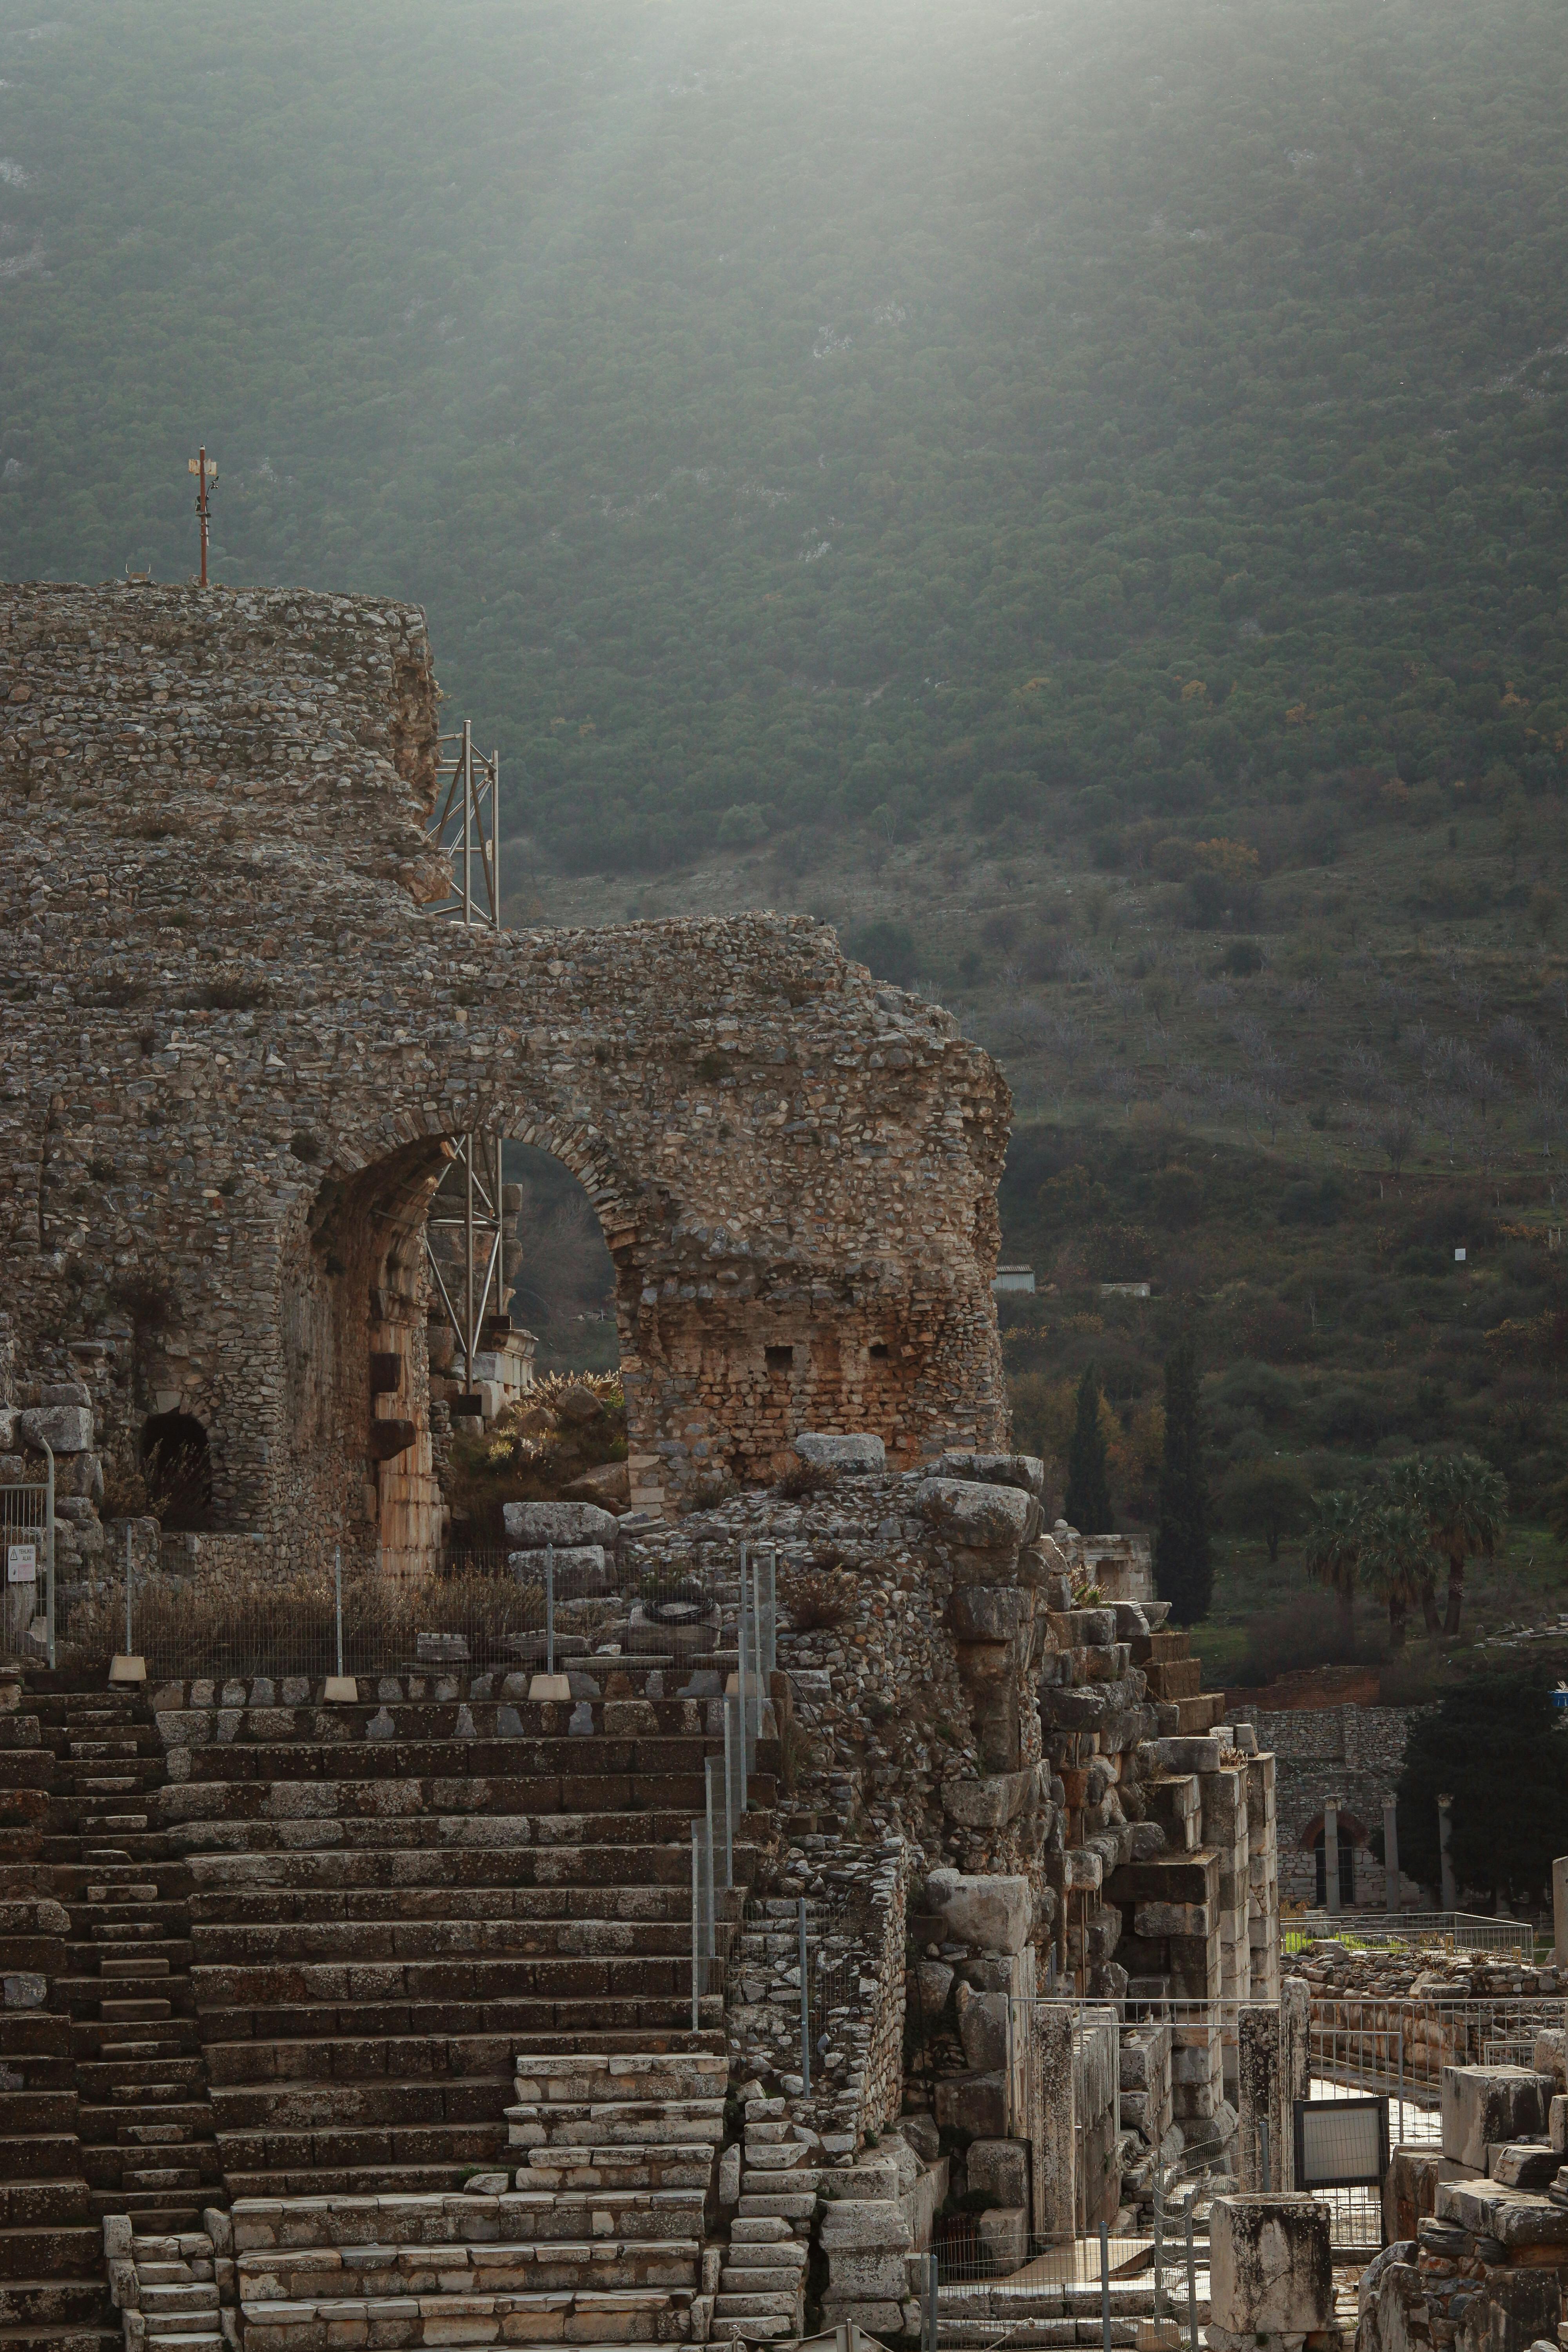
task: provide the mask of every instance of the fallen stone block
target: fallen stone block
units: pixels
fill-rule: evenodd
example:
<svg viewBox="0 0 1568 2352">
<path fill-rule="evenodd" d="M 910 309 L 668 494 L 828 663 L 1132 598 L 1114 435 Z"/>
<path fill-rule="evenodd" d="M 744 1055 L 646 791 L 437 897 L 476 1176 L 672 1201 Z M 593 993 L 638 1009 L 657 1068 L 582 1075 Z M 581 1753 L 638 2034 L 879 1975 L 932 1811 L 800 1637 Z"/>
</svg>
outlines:
<svg viewBox="0 0 1568 2352">
<path fill-rule="evenodd" d="M 1215 2197 L 1210 2215 L 1211 2307 L 1215 2327 L 1236 2336 L 1310 2335 L 1332 2326 L 1333 2285 L 1327 2209 L 1308 2195 L 1257 2195 Z"/>
</svg>

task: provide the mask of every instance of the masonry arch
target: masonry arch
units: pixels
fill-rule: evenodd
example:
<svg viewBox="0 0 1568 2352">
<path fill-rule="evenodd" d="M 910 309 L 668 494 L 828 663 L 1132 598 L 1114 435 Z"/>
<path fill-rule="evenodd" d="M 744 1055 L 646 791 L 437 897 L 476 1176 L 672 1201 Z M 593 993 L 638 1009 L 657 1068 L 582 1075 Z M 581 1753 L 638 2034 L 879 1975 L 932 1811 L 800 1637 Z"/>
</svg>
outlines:
<svg viewBox="0 0 1568 2352">
<path fill-rule="evenodd" d="M 1369 1832 L 1356 1816 L 1341 1808 L 1337 1825 L 1339 1892 L 1342 1906 L 1354 1906 L 1355 1899 L 1356 1852 L 1369 1848 Z M 1300 1832 L 1300 1849 L 1312 1856 L 1315 1877 L 1315 1903 L 1320 1909 L 1326 1907 L 1328 1885 L 1325 1817 L 1321 1810 Z"/>
</svg>

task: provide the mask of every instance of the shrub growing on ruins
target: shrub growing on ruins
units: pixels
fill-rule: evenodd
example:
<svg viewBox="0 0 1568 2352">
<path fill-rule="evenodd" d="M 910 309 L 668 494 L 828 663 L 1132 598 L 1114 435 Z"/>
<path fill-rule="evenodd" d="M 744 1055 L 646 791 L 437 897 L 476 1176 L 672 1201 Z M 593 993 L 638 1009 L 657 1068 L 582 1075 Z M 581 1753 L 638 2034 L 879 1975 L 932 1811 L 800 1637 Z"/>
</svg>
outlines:
<svg viewBox="0 0 1568 2352">
<path fill-rule="evenodd" d="M 1068 1455 L 1068 1479 L 1063 1510 L 1069 1523 L 1085 1533 L 1102 1533 L 1111 1531 L 1111 1508 L 1107 1475 L 1107 1448 L 1100 1419 L 1100 1391 L 1098 1373 L 1092 1365 L 1082 1372 L 1077 1390 L 1075 1421 Z"/>
<path fill-rule="evenodd" d="M 779 1599 L 788 1612 L 792 1626 L 798 1633 L 836 1630 L 853 1620 L 858 1594 L 854 1578 L 843 1570 L 812 1570 L 786 1576 L 781 1581 Z"/>
<path fill-rule="evenodd" d="M 1173 1349 L 1165 1364 L 1165 1419 L 1154 1563 L 1157 1593 L 1172 1602 L 1172 1620 L 1178 1624 L 1190 1624 L 1206 1615 L 1212 1593 L 1214 1572 L 1208 1525 L 1208 1500 L 1203 1457 L 1203 1436 L 1195 1345 L 1185 1337 Z"/>
</svg>

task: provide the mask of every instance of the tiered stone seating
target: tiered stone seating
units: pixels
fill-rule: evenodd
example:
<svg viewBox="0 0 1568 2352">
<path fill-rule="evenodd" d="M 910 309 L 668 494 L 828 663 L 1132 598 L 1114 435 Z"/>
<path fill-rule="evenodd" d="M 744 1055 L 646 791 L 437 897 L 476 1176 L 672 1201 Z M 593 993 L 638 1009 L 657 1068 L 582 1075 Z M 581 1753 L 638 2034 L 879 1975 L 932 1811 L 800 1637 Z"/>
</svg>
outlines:
<svg viewBox="0 0 1568 2352">
<path fill-rule="evenodd" d="M 160 1706 L 170 1778 L 154 1798 L 157 1820 L 191 1870 L 192 1986 L 226 2185 L 236 2198 L 455 2189 L 468 2168 L 504 2159 L 515 2053 L 554 2036 L 557 2049 L 681 2050 L 690 2039 L 690 1819 L 703 1805 L 703 1759 L 722 1738 L 705 1701 L 677 1698 L 528 1703 L 524 1675 L 490 1696 L 489 1678 L 411 1696 L 399 1682 L 363 1688 L 360 1706 Z M 752 1791 L 770 1802 L 771 1743 L 765 1743 Z M 721 1903 L 724 1940 L 742 1901 L 739 1889 Z M 702 2022 L 718 2020 L 718 1992 L 709 1995 Z M 752 1850 L 741 1848 L 737 1875 L 749 1874 Z"/>
<path fill-rule="evenodd" d="M 189 1979 L 188 1874 L 148 1815 L 165 1772 L 162 1743 L 136 1695 L 122 1691 L 85 1693 L 61 1688 L 37 1697 L 44 1737 L 55 1756 L 46 1848 L 72 1928 L 60 1998 L 73 2017 L 72 2047 L 81 2100 L 79 2120 L 93 2215 L 125 2213 L 153 2231 L 193 2231 L 201 2208 L 222 2186 L 212 2117 L 195 2033 Z"/>
<path fill-rule="evenodd" d="M 118 2341 L 86 2179 L 71 2062 L 71 2021 L 60 2005 L 59 1986 L 67 1966 L 67 1915 L 57 1901 L 39 1891 L 53 1761 L 34 1705 L 26 1703 L 15 1674 L 0 1677 L 0 1978 L 5 1981 L 0 2011 L 0 2352 L 114 2352 Z"/>
</svg>

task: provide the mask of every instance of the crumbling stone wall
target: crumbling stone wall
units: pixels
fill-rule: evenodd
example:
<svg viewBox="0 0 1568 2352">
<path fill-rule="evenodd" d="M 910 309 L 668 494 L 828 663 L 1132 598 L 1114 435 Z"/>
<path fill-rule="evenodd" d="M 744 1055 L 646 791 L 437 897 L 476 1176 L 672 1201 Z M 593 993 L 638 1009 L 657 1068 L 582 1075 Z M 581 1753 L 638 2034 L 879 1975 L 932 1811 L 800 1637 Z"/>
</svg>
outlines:
<svg viewBox="0 0 1568 2352">
<path fill-rule="evenodd" d="M 437 696 L 422 616 L 375 599 L 113 585 L 0 588 L 0 795 L 9 850 L 0 885 L 0 1228 L 23 1386 L 75 1378 L 71 1342 L 98 1339 L 117 1351 L 100 1445 L 124 1458 L 156 1410 L 189 1412 L 208 1433 L 216 1528 L 266 1536 L 272 1559 L 317 1558 L 331 1540 L 415 1568 L 430 1559 L 442 1510 L 431 1452 L 423 1223 L 455 1133 L 500 1130 L 553 1152 L 587 1187 L 613 1254 L 635 1502 L 663 1505 L 715 1471 L 766 1476 L 800 1426 L 874 1430 L 901 1467 L 956 1444 L 998 1444 L 1006 1418 L 990 1286 L 1009 1096 L 994 1066 L 940 1010 L 872 983 L 818 924 L 769 917 L 488 935 L 420 918 L 444 879 L 425 835 L 437 760 Z M 371 1356 L 401 1360 L 397 1387 L 371 1393 Z M 411 1424 L 396 1455 L 375 1420 Z"/>
</svg>

